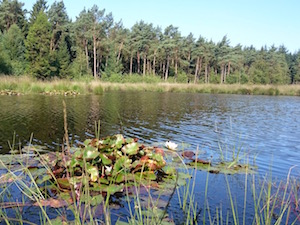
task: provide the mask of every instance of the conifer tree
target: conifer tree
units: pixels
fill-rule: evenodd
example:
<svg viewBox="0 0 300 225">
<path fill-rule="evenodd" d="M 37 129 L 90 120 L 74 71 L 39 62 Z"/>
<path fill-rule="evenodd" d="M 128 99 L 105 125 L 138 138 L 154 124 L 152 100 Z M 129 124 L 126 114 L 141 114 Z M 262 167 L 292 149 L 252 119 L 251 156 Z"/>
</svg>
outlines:
<svg viewBox="0 0 300 225">
<path fill-rule="evenodd" d="M 34 76 L 38 78 L 44 79 L 50 77 L 50 68 L 49 57 L 51 33 L 50 32 L 51 26 L 48 20 L 48 16 L 43 12 L 41 10 L 36 20 L 33 24 L 29 29 L 29 32 L 25 43 L 26 49 L 26 57 L 29 62 L 28 72 Z"/>
</svg>

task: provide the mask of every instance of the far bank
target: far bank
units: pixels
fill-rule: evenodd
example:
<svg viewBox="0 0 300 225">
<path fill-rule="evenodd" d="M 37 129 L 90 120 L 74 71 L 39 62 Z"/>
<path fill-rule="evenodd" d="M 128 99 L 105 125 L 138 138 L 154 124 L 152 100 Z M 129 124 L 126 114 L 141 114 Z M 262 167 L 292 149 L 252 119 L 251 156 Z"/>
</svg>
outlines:
<svg viewBox="0 0 300 225">
<path fill-rule="evenodd" d="M 300 85 L 262 85 L 240 84 L 204 84 L 182 83 L 154 82 L 156 83 L 137 82 L 135 83 L 120 83 L 106 82 L 99 80 L 60 80 L 42 81 L 27 77 L 18 77 L 0 76 L 0 95 L 12 95 L 35 94 L 42 94 L 55 95 L 60 94 L 67 95 L 90 94 L 101 94 L 108 91 L 139 91 L 143 92 L 147 91 L 156 92 L 174 92 L 197 93 L 220 94 L 231 94 L 254 95 L 275 95 L 296 96 L 300 96 Z"/>
</svg>

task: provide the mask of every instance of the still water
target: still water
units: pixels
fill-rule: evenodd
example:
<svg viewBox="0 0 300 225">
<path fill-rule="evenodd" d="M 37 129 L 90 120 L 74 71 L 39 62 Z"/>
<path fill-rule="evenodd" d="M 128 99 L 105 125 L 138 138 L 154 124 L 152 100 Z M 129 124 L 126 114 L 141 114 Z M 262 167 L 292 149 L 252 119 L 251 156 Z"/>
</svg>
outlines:
<svg viewBox="0 0 300 225">
<path fill-rule="evenodd" d="M 91 95 L 71 97 L 34 95 L 22 96 L 0 96 L 0 153 L 7 153 L 9 149 L 8 141 L 12 142 L 14 135 L 16 139 L 16 149 L 29 143 L 31 134 L 33 134 L 32 144 L 44 145 L 53 150 L 59 150 L 63 135 L 63 110 L 62 101 L 65 100 L 67 107 L 67 116 L 70 139 L 74 145 L 95 134 L 95 121 L 101 120 L 101 136 L 105 136 L 120 133 L 127 137 L 137 137 L 140 141 L 149 144 L 157 144 L 169 140 L 179 143 L 184 143 L 185 149 L 193 150 L 200 149 L 204 158 L 220 158 L 220 146 L 224 154 L 232 155 L 232 150 L 240 148 L 244 158 L 254 158 L 261 174 L 272 170 L 273 176 L 282 177 L 286 176 L 290 167 L 296 165 L 300 165 L 300 97 L 252 96 L 228 95 L 217 95 L 174 93 L 110 92 L 99 96 Z"/>
<path fill-rule="evenodd" d="M 15 148 L 28 145 L 32 133 L 33 137 L 32 143 L 45 146 L 54 151 L 59 150 L 64 133 L 62 100 L 65 100 L 67 107 L 67 119 L 70 141 L 75 145 L 95 135 L 95 121 L 101 120 L 101 137 L 121 133 L 126 137 L 136 137 L 142 142 L 153 145 L 160 145 L 168 140 L 178 143 L 180 147 L 189 150 L 200 149 L 200 158 L 218 160 L 222 153 L 230 158 L 234 150 L 241 149 L 239 158 L 253 162 L 258 166 L 258 176 L 263 180 L 266 173 L 271 174 L 279 180 L 284 180 L 292 166 L 300 166 L 300 97 L 283 97 L 193 94 L 174 93 L 110 92 L 99 96 L 91 95 L 71 97 L 34 95 L 22 96 L 0 96 L 0 153 L 9 153 L 9 145 L 15 136 Z M 237 209 L 243 209 L 245 205 L 244 198 L 247 202 L 245 217 L 240 210 L 238 216 L 239 220 L 246 219 L 246 224 L 252 224 L 254 216 L 254 207 L 250 182 L 246 185 L 244 175 L 224 176 L 220 174 L 208 174 L 204 172 L 196 172 L 195 201 L 201 208 L 205 208 L 206 202 L 210 204 L 210 213 L 215 216 L 217 207 L 226 213 L 231 211 L 230 200 L 228 196 L 228 186 L 233 194 Z M 179 207 L 177 195 L 172 198 L 168 213 L 176 224 L 181 224 L 184 219 Z M 23 209 L 23 219 L 38 222 L 41 217 L 29 207 Z M 112 210 L 112 214 L 127 216 L 126 209 Z M 200 221 L 208 216 L 203 209 L 199 215 Z M 300 169 L 293 169 L 293 175 L 300 176 Z M 249 192 L 245 195 L 245 186 Z M 114 223 L 119 217 L 113 217 Z M 205 197 L 207 187 L 207 200 Z M 297 216 L 297 213 L 291 215 Z"/>
</svg>

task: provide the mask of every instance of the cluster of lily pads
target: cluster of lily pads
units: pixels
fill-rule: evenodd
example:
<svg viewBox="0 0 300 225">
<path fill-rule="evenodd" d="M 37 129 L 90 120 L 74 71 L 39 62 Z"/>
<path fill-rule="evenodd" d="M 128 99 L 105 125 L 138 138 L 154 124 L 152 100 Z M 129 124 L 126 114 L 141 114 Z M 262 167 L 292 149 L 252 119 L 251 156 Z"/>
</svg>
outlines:
<svg viewBox="0 0 300 225">
<path fill-rule="evenodd" d="M 54 95 L 58 95 L 71 96 L 75 96 L 80 95 L 80 92 L 74 91 L 60 91 L 55 90 L 51 91 L 46 91 L 41 94 L 47 95 L 51 95 L 50 96 Z"/>
<path fill-rule="evenodd" d="M 92 190 L 106 190 L 114 185 L 118 185 L 118 191 L 122 189 L 124 183 L 140 181 L 142 179 L 153 180 L 157 180 L 159 175 L 164 173 L 161 169 L 167 164 L 163 157 L 164 151 L 160 148 L 146 146 L 137 142 L 137 139 L 133 139 L 129 138 L 125 139 L 120 133 L 116 135 L 107 137 L 103 139 L 88 139 L 84 142 L 82 147 L 76 149 L 70 153 L 58 159 L 53 168 L 53 173 L 55 176 L 59 186 L 63 189 L 69 189 L 71 185 L 75 186 L 82 181 L 83 177 L 87 178 Z"/>
<path fill-rule="evenodd" d="M 11 90 L 0 90 L 0 95 L 10 95 L 8 96 L 17 95 L 18 96 L 22 94 L 19 92 L 18 92 Z"/>
</svg>

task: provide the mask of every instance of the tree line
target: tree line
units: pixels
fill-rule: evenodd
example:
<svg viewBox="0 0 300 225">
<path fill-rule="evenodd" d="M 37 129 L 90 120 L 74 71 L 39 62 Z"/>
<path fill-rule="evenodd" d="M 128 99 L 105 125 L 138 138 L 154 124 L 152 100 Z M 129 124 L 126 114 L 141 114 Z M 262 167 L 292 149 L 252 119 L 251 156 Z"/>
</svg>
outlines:
<svg viewBox="0 0 300 225">
<path fill-rule="evenodd" d="M 179 82 L 224 83 L 275 84 L 292 84 L 300 82 L 300 51 L 291 54 L 285 46 L 264 46 L 259 49 L 254 48 L 253 46 L 247 47 L 241 45 L 231 46 L 228 37 L 224 36 L 220 41 L 216 43 L 201 36 L 196 39 L 191 32 L 188 36 L 182 36 L 178 28 L 172 25 L 162 29 L 144 21 L 137 22 L 129 29 L 124 27 L 121 21 L 114 21 L 113 15 L 102 10 L 95 5 L 89 9 L 83 9 L 74 22 L 69 18 L 63 1 L 55 2 L 49 7 L 46 0 L 37 0 L 29 12 L 23 9 L 24 4 L 17 0 L 0 0 L 0 74 L 21 75 L 27 74 L 41 79 L 62 78 L 76 78 L 87 76 L 104 79 L 108 79 L 116 74 L 120 76 L 127 76 L 133 74 L 156 77 L 166 81 L 171 79 Z"/>
</svg>

